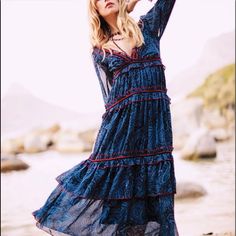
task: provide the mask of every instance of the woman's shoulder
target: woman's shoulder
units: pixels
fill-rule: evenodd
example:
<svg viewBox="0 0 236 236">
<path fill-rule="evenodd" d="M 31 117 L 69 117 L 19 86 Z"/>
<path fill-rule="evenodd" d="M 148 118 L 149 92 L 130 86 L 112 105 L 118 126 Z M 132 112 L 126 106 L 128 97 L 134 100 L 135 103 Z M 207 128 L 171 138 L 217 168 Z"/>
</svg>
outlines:
<svg viewBox="0 0 236 236">
<path fill-rule="evenodd" d="M 92 46 L 91 49 L 91 54 L 94 58 L 99 52 L 100 54 L 100 49 L 96 46 Z"/>
<path fill-rule="evenodd" d="M 94 59 L 98 59 L 100 57 L 101 51 L 100 53 L 101 49 L 96 46 L 92 46 L 91 51 L 91 55 Z"/>
<path fill-rule="evenodd" d="M 104 57 L 104 53 L 102 49 L 96 46 L 93 46 L 91 50 L 91 55 L 94 61 L 95 62 L 99 64 L 103 64 L 106 63 L 106 52 L 105 50 L 105 55 Z"/>
</svg>

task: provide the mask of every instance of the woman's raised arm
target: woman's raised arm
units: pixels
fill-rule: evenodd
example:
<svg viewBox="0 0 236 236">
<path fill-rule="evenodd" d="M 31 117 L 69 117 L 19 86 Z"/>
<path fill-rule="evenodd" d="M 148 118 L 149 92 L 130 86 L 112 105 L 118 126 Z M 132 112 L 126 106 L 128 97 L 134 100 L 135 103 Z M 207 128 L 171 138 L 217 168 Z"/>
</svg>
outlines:
<svg viewBox="0 0 236 236">
<path fill-rule="evenodd" d="M 129 13 L 133 11 L 135 6 L 136 6 L 136 4 L 141 0 L 127 0 L 127 12 Z"/>
<path fill-rule="evenodd" d="M 154 5 L 146 14 L 141 16 L 140 18 L 144 23 L 148 24 L 148 26 L 154 35 L 158 37 L 159 39 L 162 36 L 167 24 L 173 8 L 175 3 L 175 0 L 158 0 Z"/>
</svg>

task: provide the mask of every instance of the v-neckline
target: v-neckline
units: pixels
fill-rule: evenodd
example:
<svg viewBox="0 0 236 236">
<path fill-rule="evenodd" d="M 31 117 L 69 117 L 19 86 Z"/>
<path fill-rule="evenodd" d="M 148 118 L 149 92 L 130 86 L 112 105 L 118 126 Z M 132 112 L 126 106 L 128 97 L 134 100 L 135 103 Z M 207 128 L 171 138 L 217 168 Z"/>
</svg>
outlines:
<svg viewBox="0 0 236 236">
<path fill-rule="evenodd" d="M 135 46 L 136 47 L 133 47 L 131 51 L 131 55 L 128 55 L 127 53 L 120 50 L 115 49 L 111 48 L 110 49 L 114 55 L 116 55 L 124 59 L 132 60 L 136 59 L 133 56 L 133 55 L 138 53 L 138 51 L 139 47 Z M 104 49 L 105 51 L 110 53 L 109 49 L 104 48 L 106 49 Z M 100 50 L 98 51 L 102 51 L 102 49 L 96 48 Z"/>
<path fill-rule="evenodd" d="M 117 54 L 122 54 L 131 59 L 135 59 L 133 58 L 134 52 L 137 52 L 137 46 L 133 47 L 131 50 L 131 54 L 130 55 L 124 50 L 120 51 L 122 50 L 119 50 L 111 48 L 112 51 Z"/>
<path fill-rule="evenodd" d="M 133 47 L 131 51 L 131 55 L 129 55 L 125 52 L 115 49 L 111 48 L 110 49 L 114 55 L 115 55 L 121 58 L 128 60 L 133 60 L 137 59 L 138 54 L 137 56 L 139 49 L 143 46 L 139 47 L 135 46 L 136 47 Z M 94 48 L 98 49 L 101 53 L 102 51 L 102 49 L 95 46 Z M 106 53 L 107 52 L 110 53 L 109 49 L 104 48 L 106 49 L 104 49 Z M 135 55 L 136 57 L 133 56 Z"/>
<path fill-rule="evenodd" d="M 137 50 L 137 46 L 135 46 L 132 48 L 131 49 L 131 54 L 129 54 L 124 50 L 114 41 L 113 42 L 116 46 L 116 47 L 120 49 L 121 50 L 114 49 L 110 49 L 114 52 L 117 52 L 123 54 L 121 53 L 125 54 L 128 58 L 134 58 L 132 57 L 134 52 L 135 51 Z"/>
</svg>

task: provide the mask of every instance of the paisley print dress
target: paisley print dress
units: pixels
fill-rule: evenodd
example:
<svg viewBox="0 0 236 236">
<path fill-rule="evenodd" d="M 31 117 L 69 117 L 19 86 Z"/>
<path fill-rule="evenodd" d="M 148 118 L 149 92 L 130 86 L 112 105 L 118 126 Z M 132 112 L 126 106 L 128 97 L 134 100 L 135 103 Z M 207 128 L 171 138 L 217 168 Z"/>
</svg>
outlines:
<svg viewBox="0 0 236 236">
<path fill-rule="evenodd" d="M 145 43 L 140 47 L 133 48 L 131 56 L 122 51 L 112 49 L 112 54 L 107 50 L 104 61 L 102 49 L 93 47 L 92 57 L 104 100 L 105 111 L 102 117 L 102 121 L 90 157 L 56 177 L 58 184 L 41 208 L 33 212 L 37 227 L 52 235 L 95 236 L 179 236 L 174 213 L 174 195 L 176 191 L 176 183 L 174 167 L 171 118 L 170 107 L 170 98 L 167 93 L 165 77 L 165 68 L 160 57 L 160 51 L 159 46 L 161 38 L 176 0 L 158 0 L 146 14 L 140 17 L 138 24 L 143 34 Z"/>
</svg>

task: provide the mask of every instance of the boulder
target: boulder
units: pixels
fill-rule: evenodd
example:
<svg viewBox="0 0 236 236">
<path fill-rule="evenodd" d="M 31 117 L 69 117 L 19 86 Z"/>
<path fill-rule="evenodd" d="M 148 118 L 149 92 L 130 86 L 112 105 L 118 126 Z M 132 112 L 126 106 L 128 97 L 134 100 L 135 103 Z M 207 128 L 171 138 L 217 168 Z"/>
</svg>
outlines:
<svg viewBox="0 0 236 236">
<path fill-rule="evenodd" d="M 96 138 L 98 132 L 98 128 L 96 128 L 98 127 L 94 128 L 81 132 L 79 132 L 78 136 L 86 143 L 91 144 L 89 145 L 93 145 L 93 144 Z"/>
<path fill-rule="evenodd" d="M 202 123 L 209 129 L 227 128 L 228 124 L 226 117 L 221 114 L 219 110 L 215 109 L 204 109 L 203 115 L 202 118 Z"/>
<path fill-rule="evenodd" d="M 231 125 L 233 123 L 234 125 L 235 121 L 235 110 L 233 109 L 228 109 L 224 111 L 224 115 L 228 123 L 228 125 Z"/>
<path fill-rule="evenodd" d="M 193 182 L 189 182 L 187 181 L 185 182 L 177 182 L 176 191 L 177 192 L 175 196 L 176 199 L 188 199 L 201 197 L 207 194 L 207 190 L 206 192 L 205 188 L 198 184 Z"/>
<path fill-rule="evenodd" d="M 55 133 L 60 131 L 61 130 L 61 126 L 59 124 L 55 124 L 50 127 L 46 129 L 45 130 L 46 133 Z"/>
<path fill-rule="evenodd" d="M 1 153 L 12 154 L 16 154 L 23 153 L 24 151 L 24 137 L 20 137 L 18 138 L 13 138 L 5 140 L 2 140 L 1 143 Z"/>
<path fill-rule="evenodd" d="M 172 105 L 171 110 L 172 115 L 173 137 L 174 145 L 176 149 L 181 149 L 189 135 L 197 129 L 198 129 L 201 124 L 201 119 L 203 107 L 203 103 L 202 99 L 198 98 L 187 98 L 189 99 L 184 99 Z"/>
<path fill-rule="evenodd" d="M 66 130 L 60 132 L 55 136 L 54 137 L 54 141 L 55 143 L 54 148 L 56 151 L 63 152 L 78 152 L 78 153 L 90 151 L 92 147 L 92 145 L 84 142 L 79 136 L 77 132 L 73 131 Z"/>
<path fill-rule="evenodd" d="M 48 146 L 50 142 L 50 138 L 44 135 L 44 136 L 41 135 L 33 132 L 25 136 L 24 143 L 24 148 L 26 153 L 35 153 L 45 151 L 48 149 Z"/>
<path fill-rule="evenodd" d="M 32 132 L 33 133 L 42 135 L 43 134 L 53 134 L 59 132 L 61 130 L 61 126 L 60 125 L 56 123 L 57 124 L 54 124 L 46 128 L 44 127 L 40 127 L 32 129 L 31 133 Z"/>
<path fill-rule="evenodd" d="M 181 158 L 185 160 L 194 160 L 200 158 L 216 157 L 216 143 L 214 138 L 209 132 L 206 128 L 200 128 L 200 129 L 191 134 L 180 153 Z"/>
<path fill-rule="evenodd" d="M 231 232 L 225 232 L 219 233 L 209 232 L 207 233 L 203 233 L 202 236 L 208 235 L 217 236 L 235 236 L 235 233 Z"/>
<path fill-rule="evenodd" d="M 229 131 L 229 130 L 221 128 L 216 129 L 210 130 L 210 133 L 214 138 L 217 142 L 225 141 L 230 139 L 232 135 L 231 134 Z"/>
<path fill-rule="evenodd" d="M 4 173 L 16 170 L 25 170 L 29 168 L 29 165 L 27 164 L 23 161 L 17 158 L 16 156 L 12 155 L 3 155 L 5 154 L 1 155 L 1 172 Z"/>
</svg>

